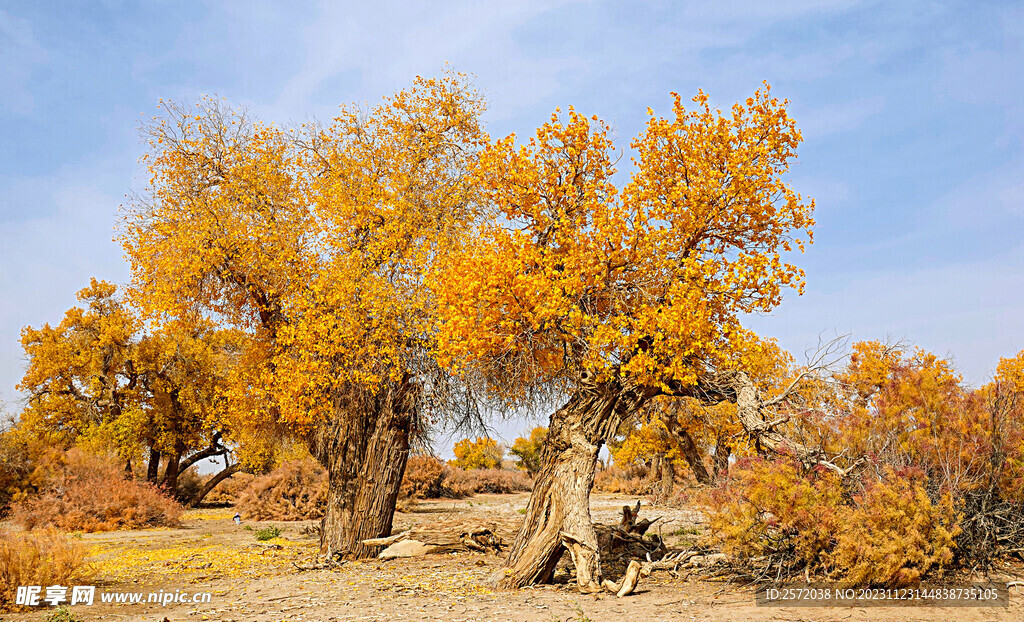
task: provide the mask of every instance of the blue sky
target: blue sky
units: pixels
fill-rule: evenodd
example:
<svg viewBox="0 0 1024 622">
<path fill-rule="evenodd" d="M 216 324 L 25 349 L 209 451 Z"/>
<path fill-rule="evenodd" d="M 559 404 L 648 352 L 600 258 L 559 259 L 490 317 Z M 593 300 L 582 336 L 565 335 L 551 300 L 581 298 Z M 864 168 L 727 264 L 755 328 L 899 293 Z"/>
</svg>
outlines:
<svg viewBox="0 0 1024 622">
<path fill-rule="evenodd" d="M 408 85 L 416 74 L 437 75 L 447 63 L 472 75 L 491 103 L 487 119 L 492 135 L 528 134 L 558 106 L 570 105 L 611 122 L 624 148 L 641 127 L 648 107 L 667 114 L 672 90 L 689 97 L 702 87 L 722 108 L 748 96 L 766 79 L 785 98 L 806 139 L 790 177 L 797 189 L 818 200 L 816 242 L 799 261 L 807 269 L 807 294 L 791 297 L 771 316 L 752 318 L 749 324 L 800 355 L 821 334 L 852 333 L 855 339 L 900 338 L 954 359 L 970 383 L 986 381 L 998 360 L 1024 347 L 1024 4 L 1007 2 L 879 2 L 799 0 L 736 2 L 323 2 L 73 2 L 0 0 L 0 391 L 11 403 L 25 363 L 18 341 L 21 326 L 57 322 L 91 276 L 124 283 L 129 272 L 113 239 L 119 204 L 146 183 L 137 161 L 144 149 L 137 132 L 141 116 L 155 114 L 158 99 L 193 101 L 201 94 L 216 94 L 279 123 L 328 117 L 340 103 L 373 101 Z"/>
</svg>

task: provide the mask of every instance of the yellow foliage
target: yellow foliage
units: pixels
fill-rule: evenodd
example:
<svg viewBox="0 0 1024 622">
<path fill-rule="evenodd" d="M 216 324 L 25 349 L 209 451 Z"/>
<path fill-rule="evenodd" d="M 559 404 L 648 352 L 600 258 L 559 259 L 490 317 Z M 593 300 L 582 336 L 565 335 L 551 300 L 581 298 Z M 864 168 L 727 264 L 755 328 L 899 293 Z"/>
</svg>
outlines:
<svg viewBox="0 0 1024 622">
<path fill-rule="evenodd" d="M 605 123 L 571 109 L 556 113 L 523 145 L 512 135 L 486 148 L 475 166 L 475 178 L 490 213 L 432 280 L 443 321 L 437 351 L 442 363 L 454 370 L 481 369 L 494 393 L 515 400 L 527 387 L 550 382 L 572 382 L 582 370 L 596 373 L 598 379 L 618 373 L 665 392 L 692 385 L 707 366 L 743 364 L 732 355 L 752 337 L 738 323 L 743 312 L 768 311 L 780 303 L 784 287 L 802 288 L 803 271 L 783 260 L 782 253 L 802 248 L 810 238 L 813 206 L 782 181 L 801 137 L 782 102 L 772 97 L 767 86 L 727 113 L 712 109 L 704 92 L 695 97 L 696 110 L 688 111 L 676 94 L 671 118 L 650 117 L 646 130 L 632 142 L 637 170 L 621 189 L 614 184 L 616 151 Z"/>
<path fill-rule="evenodd" d="M 465 469 L 496 469 L 501 467 L 504 450 L 494 439 L 479 436 L 476 440 L 464 439 L 456 443 L 453 449 L 456 458 L 450 462 L 451 465 Z"/>
<path fill-rule="evenodd" d="M 508 452 L 517 457 L 516 466 L 533 476 L 541 469 L 541 455 L 544 441 L 547 435 L 547 428 L 539 425 L 531 431 L 529 437 L 518 437 Z"/>
</svg>

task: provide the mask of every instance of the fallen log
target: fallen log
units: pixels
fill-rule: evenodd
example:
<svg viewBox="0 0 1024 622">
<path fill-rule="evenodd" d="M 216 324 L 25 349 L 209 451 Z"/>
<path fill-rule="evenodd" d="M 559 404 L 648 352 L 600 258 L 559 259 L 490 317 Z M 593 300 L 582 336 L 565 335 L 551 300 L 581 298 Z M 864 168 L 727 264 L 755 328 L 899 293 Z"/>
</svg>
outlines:
<svg viewBox="0 0 1024 622">
<path fill-rule="evenodd" d="M 382 546 L 386 547 L 377 556 L 381 559 L 386 559 L 458 552 L 468 552 L 499 553 L 505 545 L 503 540 L 489 527 L 476 527 L 468 529 L 460 525 L 448 523 L 419 526 L 391 536 L 363 540 L 362 543 L 371 546 Z"/>
</svg>

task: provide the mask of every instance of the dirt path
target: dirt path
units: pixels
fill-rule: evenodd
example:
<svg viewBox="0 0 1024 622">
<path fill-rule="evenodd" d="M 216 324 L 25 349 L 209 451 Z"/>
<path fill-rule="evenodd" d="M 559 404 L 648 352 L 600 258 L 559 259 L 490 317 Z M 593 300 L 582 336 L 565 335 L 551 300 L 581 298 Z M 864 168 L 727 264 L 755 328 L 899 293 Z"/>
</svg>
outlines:
<svg viewBox="0 0 1024 622">
<path fill-rule="evenodd" d="M 659 571 L 643 582 L 637 593 L 620 600 L 611 595 L 581 595 L 572 588 L 567 572 L 558 576 L 564 584 L 510 592 L 491 589 L 485 579 L 500 566 L 501 559 L 493 555 L 463 553 L 387 561 L 354 562 L 331 570 L 298 571 L 294 564 L 308 562 L 316 551 L 316 537 L 303 529 L 314 523 L 261 523 L 234 525 L 231 510 L 198 510 L 187 513 L 184 528 L 83 535 L 99 573 L 96 604 L 69 608 L 81 621 L 102 620 L 178 621 L 231 620 L 240 622 L 377 620 L 512 621 L 520 622 L 593 621 L 639 622 L 649 620 L 829 620 L 858 621 L 907 620 L 976 621 L 1024 619 L 1024 608 L 1019 592 L 1014 592 L 1009 608 L 772 608 L 755 606 L 752 590 Z M 479 495 L 468 499 L 421 502 L 410 512 L 396 515 L 396 530 L 439 521 L 458 521 L 470 525 L 490 524 L 508 543 L 512 540 L 529 496 L 521 495 Z M 661 529 L 670 544 L 682 544 L 701 531 L 701 514 L 692 510 L 646 506 L 644 516 L 664 516 Z M 144 602 L 150 593 L 210 593 L 210 602 L 203 604 L 99 603 L 101 593 L 139 592 Z M 636 498 L 616 495 L 595 495 L 592 511 L 597 522 L 616 523 L 622 505 Z M 1 621 L 21 622 L 46 620 L 49 610 L 19 614 L 0 614 Z M 273 525 L 282 528 L 282 536 L 264 543 L 256 542 L 253 530 Z"/>
</svg>

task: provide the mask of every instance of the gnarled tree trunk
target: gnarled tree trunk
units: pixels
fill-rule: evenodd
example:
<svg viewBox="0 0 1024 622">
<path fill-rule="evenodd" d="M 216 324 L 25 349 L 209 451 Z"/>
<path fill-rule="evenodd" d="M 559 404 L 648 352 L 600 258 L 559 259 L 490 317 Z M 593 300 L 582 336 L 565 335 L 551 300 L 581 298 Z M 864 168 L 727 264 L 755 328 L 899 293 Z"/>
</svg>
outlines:
<svg viewBox="0 0 1024 622">
<path fill-rule="evenodd" d="M 321 553 L 329 558 L 354 559 L 374 556 L 375 548 L 364 545 L 361 541 L 390 535 L 397 497 L 407 461 L 415 412 L 415 387 L 406 380 L 366 400 L 337 400 L 334 419 L 321 425 L 309 439 L 311 451 L 328 471 L 328 494 L 321 532 Z"/>
<path fill-rule="evenodd" d="M 708 473 L 699 449 L 688 430 L 679 423 L 673 415 L 662 418 L 668 430 L 677 440 L 683 455 L 698 483 L 703 484 L 711 484 L 712 478 Z"/>
<path fill-rule="evenodd" d="M 624 418 L 636 411 L 650 397 L 642 391 L 625 389 L 617 381 L 579 388 L 568 402 L 551 416 L 548 433 L 541 456 L 541 469 L 536 479 L 524 521 L 503 567 L 495 577 L 503 587 L 518 587 L 551 581 L 556 566 L 564 551 L 568 550 L 575 566 L 579 589 L 584 592 L 600 591 L 602 576 L 597 536 L 590 514 L 589 496 L 593 485 L 598 453 L 602 444 L 613 435 Z"/>
</svg>

